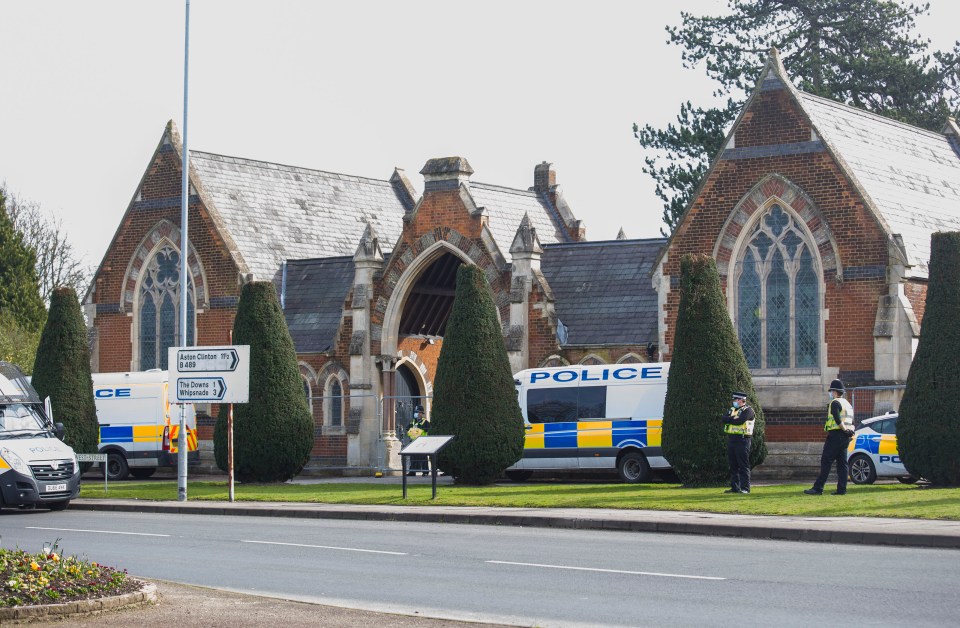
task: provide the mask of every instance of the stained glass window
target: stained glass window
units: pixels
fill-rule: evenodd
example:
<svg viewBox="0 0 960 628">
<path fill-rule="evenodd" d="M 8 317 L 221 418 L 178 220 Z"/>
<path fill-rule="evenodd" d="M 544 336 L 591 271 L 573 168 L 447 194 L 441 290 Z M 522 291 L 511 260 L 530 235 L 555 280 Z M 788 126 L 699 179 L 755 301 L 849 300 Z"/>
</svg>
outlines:
<svg viewBox="0 0 960 628">
<path fill-rule="evenodd" d="M 179 344 L 180 312 L 179 291 L 180 253 L 170 245 L 164 245 L 144 267 L 139 296 L 139 327 L 140 371 L 154 368 L 167 369 L 168 348 Z M 187 344 L 193 346 L 195 338 L 195 299 L 193 281 L 188 275 Z"/>
<path fill-rule="evenodd" d="M 331 411 L 330 424 L 333 426 L 342 426 L 342 407 L 343 409 L 342 388 L 340 382 L 335 379 L 330 387 L 331 403 Z"/>
<path fill-rule="evenodd" d="M 753 227 L 736 266 L 735 286 L 737 332 L 748 364 L 752 369 L 816 368 L 819 363 L 820 283 L 811 244 L 792 216 L 774 204 Z"/>
</svg>

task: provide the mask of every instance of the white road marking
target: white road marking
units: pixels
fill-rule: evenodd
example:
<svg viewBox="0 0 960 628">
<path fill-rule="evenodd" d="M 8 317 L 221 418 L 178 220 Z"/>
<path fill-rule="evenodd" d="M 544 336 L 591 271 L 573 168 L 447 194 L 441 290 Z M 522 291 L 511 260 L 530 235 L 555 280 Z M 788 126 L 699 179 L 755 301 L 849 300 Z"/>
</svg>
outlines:
<svg viewBox="0 0 960 628">
<path fill-rule="evenodd" d="M 43 527 L 27 526 L 26 529 L 44 530 L 51 531 L 61 531 L 76 532 L 97 533 L 108 534 L 141 536 L 160 537 L 169 537 L 172 535 L 164 534 L 138 533 L 134 532 L 107 531 L 103 530 L 79 529 L 71 529 L 59 528 Z"/>
<path fill-rule="evenodd" d="M 610 573 L 634 575 L 678 578 L 708 580 L 726 580 L 726 578 L 720 577 L 703 576 L 649 572 L 597 568 L 554 565 L 490 560 L 485 563 L 557 569 Z"/>
<path fill-rule="evenodd" d="M 382 554 L 402 556 L 408 555 L 407 553 L 390 551 L 343 547 L 303 544 L 279 542 L 273 542 L 249 540 L 242 540 L 239 542 L 246 543 L 298 547 L 323 549 L 347 551 Z"/>
</svg>

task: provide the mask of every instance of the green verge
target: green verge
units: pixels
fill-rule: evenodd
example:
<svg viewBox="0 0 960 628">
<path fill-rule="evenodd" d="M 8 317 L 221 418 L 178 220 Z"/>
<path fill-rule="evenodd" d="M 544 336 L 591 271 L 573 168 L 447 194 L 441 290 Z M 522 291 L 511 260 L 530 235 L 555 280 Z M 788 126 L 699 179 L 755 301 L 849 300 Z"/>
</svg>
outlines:
<svg viewBox="0 0 960 628">
<path fill-rule="evenodd" d="M 852 487 L 846 496 L 807 496 L 801 492 L 808 484 L 766 486 L 754 487 L 751 495 L 726 495 L 718 488 L 683 488 L 673 484 L 624 485 L 600 484 L 458 486 L 439 486 L 437 500 L 431 500 L 431 486 L 420 484 L 408 486 L 409 499 L 403 501 L 399 484 L 358 484 L 327 483 L 323 484 L 236 484 L 235 497 L 239 501 L 348 504 L 475 506 L 530 508 L 600 508 L 693 511 L 740 514 L 825 517 L 852 516 L 960 520 L 960 488 L 925 488 L 890 484 Z M 83 484 L 80 497 L 98 499 L 177 500 L 176 481 L 111 483 L 107 493 L 98 483 Z M 227 501 L 226 482 L 189 482 L 188 499 L 195 501 Z"/>
</svg>

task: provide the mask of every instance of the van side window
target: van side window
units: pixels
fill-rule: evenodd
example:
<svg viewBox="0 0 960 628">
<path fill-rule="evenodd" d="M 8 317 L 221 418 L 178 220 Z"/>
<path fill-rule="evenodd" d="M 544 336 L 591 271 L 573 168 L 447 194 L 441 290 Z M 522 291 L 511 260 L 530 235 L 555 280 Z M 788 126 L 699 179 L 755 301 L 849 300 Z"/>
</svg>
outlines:
<svg viewBox="0 0 960 628">
<path fill-rule="evenodd" d="M 606 415 L 606 387 L 600 386 L 531 389 L 527 391 L 527 415 L 530 423 L 573 422 L 582 419 L 603 419 Z"/>
<path fill-rule="evenodd" d="M 578 419 L 606 419 L 606 386 L 591 386 L 589 387 L 579 387 L 579 391 L 577 415 Z"/>
<path fill-rule="evenodd" d="M 527 415 L 530 423 L 572 422 L 577 420 L 577 387 L 566 387 L 564 388 L 555 388 L 533 389 L 527 391 Z"/>
</svg>

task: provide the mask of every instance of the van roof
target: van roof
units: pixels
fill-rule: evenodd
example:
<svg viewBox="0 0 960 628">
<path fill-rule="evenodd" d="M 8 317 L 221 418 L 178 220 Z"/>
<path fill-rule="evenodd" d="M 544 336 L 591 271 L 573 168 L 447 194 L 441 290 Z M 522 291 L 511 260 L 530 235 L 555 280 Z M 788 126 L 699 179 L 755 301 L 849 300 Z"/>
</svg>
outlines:
<svg viewBox="0 0 960 628">
<path fill-rule="evenodd" d="M 153 369 L 148 371 L 136 372 L 92 373 L 93 384 L 96 386 L 122 384 L 137 384 L 164 383 L 168 382 L 169 372 L 165 370 Z"/>
</svg>

